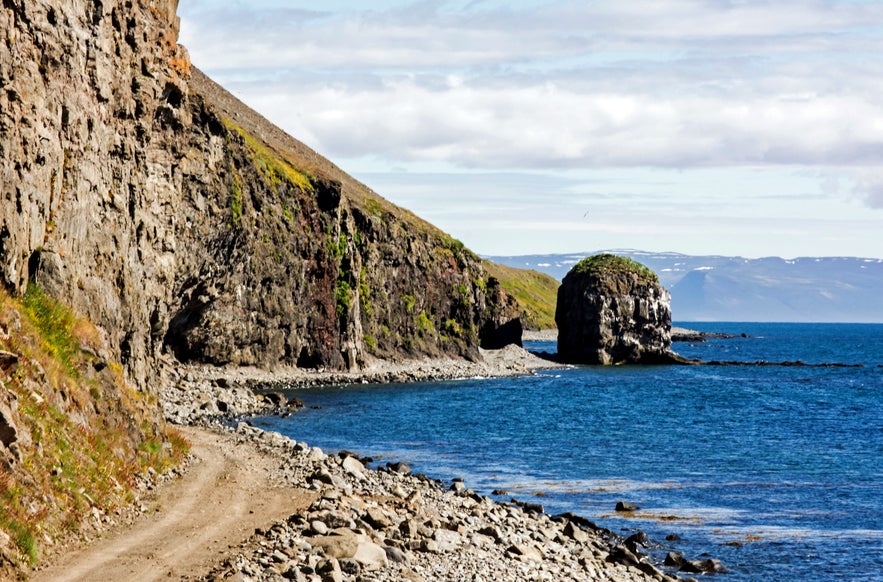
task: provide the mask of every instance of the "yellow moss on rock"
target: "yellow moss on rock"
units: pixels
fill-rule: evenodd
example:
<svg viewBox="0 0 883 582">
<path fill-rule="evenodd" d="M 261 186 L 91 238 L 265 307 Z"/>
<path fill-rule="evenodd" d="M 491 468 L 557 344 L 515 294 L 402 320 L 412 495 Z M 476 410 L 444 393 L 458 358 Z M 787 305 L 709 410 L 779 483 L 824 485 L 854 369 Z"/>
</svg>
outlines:
<svg viewBox="0 0 883 582">
<path fill-rule="evenodd" d="M 236 133 L 242 138 L 252 155 L 252 160 L 257 168 L 273 187 L 278 187 L 285 182 L 307 192 L 315 192 L 315 187 L 311 178 L 306 174 L 297 170 L 281 155 L 267 146 L 265 144 L 228 118 L 224 117 L 223 121 L 228 130 Z"/>
</svg>

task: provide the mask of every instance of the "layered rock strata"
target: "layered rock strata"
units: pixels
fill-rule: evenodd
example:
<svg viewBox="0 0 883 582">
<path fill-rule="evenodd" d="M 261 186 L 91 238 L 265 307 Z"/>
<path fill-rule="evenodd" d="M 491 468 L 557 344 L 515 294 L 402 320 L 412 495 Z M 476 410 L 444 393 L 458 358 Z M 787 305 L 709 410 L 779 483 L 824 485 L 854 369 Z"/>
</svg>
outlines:
<svg viewBox="0 0 883 582">
<path fill-rule="evenodd" d="M 587 258 L 577 263 L 565 277 L 559 290 L 556 317 L 558 329 L 558 357 L 563 361 L 576 364 L 603 365 L 626 363 L 669 363 L 679 359 L 671 350 L 671 325 L 670 294 L 659 284 L 657 276 L 647 268 L 627 258 L 604 254 Z"/>
</svg>

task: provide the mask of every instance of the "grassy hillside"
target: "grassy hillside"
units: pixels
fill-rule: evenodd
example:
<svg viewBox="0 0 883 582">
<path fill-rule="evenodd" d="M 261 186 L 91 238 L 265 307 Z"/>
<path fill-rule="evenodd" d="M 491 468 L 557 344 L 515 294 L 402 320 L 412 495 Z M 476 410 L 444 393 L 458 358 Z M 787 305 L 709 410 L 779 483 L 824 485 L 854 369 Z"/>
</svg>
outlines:
<svg viewBox="0 0 883 582">
<path fill-rule="evenodd" d="M 105 360 L 99 331 L 87 321 L 79 319 L 32 284 L 23 298 L 17 300 L 0 290 L 0 478 L 0 579 L 15 579 L 23 565 L 39 562 L 42 546 L 71 532 L 88 530 L 87 523 L 131 501 L 134 474 L 151 467 L 159 472 L 180 460 L 187 446 L 181 437 L 158 419 L 155 398 L 130 389 L 118 364 Z"/>
<path fill-rule="evenodd" d="M 230 129 L 234 129 L 248 140 L 250 146 L 258 150 L 264 159 L 274 159 L 306 179 L 314 181 L 328 179 L 341 183 L 341 193 L 355 206 L 377 216 L 384 215 L 392 217 L 418 230 L 443 239 L 452 239 L 449 235 L 411 212 L 390 202 L 351 176 L 331 161 L 302 142 L 283 131 L 258 113 L 248 107 L 194 66 L 190 85 L 206 98 L 224 117 Z"/>
<path fill-rule="evenodd" d="M 520 269 L 498 264 L 484 260 L 483 265 L 488 274 L 498 279 L 505 290 L 516 298 L 521 308 L 523 328 L 534 330 L 555 328 L 555 312 L 559 282 L 553 278 L 537 271 Z"/>
</svg>

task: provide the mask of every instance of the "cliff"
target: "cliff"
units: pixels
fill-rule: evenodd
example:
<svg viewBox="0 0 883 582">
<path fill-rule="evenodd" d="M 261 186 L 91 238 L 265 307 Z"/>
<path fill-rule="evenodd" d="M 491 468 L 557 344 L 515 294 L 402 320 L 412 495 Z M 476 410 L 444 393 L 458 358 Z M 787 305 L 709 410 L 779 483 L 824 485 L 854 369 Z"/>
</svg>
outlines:
<svg viewBox="0 0 883 582">
<path fill-rule="evenodd" d="M 671 322 L 670 295 L 659 283 L 656 274 L 646 267 L 629 259 L 606 254 L 586 258 L 576 264 L 565 277 L 559 289 L 555 318 L 558 326 L 558 356 L 564 362 L 580 364 L 667 363 L 678 359 L 671 351 Z"/>
<path fill-rule="evenodd" d="M 191 239 L 196 247 L 200 241 L 216 239 L 217 244 L 203 245 L 201 259 L 177 280 L 174 295 L 188 298 L 172 307 L 164 341 L 181 359 L 266 366 L 282 363 L 304 367 L 359 368 L 371 358 L 395 359 L 444 355 L 477 359 L 479 347 L 520 341 L 520 337 L 498 340 L 517 313 L 512 300 L 494 286 L 477 257 L 456 240 L 405 210 L 394 206 L 301 143 L 280 131 L 195 69 L 189 85 L 195 118 L 207 119 L 206 127 L 220 133 L 219 151 L 203 158 L 221 160 L 207 176 L 183 184 L 185 197 L 204 198 L 214 221 Z M 208 301 L 202 287 L 212 287 Z M 207 274 L 194 280 L 193 272 Z M 194 220 L 207 214 L 200 210 Z"/>
<path fill-rule="evenodd" d="M 149 357 L 150 315 L 160 300 L 155 290 L 170 269 L 172 235 L 156 231 L 165 221 L 161 187 L 163 140 L 161 125 L 187 72 L 186 53 L 176 45 L 177 25 L 174 2 L 129 4 L 76 0 L 64 2 L 5 0 L 0 12 L 0 339 L 0 579 L 14 579 L 21 563 L 37 561 L 45 542 L 66 531 L 81 530 L 130 501 L 136 473 L 149 468 L 161 470 L 184 444 L 165 428 L 153 397 L 147 390 L 156 368 Z M 72 313 L 68 307 L 98 323 L 98 327 Z"/>
<path fill-rule="evenodd" d="M 13 532 L 18 550 L 30 555 L 38 528 L 73 527 L 90 507 L 108 507 L 88 485 L 54 514 L 45 500 L 69 494 L 90 466 L 106 483 L 128 483 L 135 469 L 162 464 L 177 446 L 163 426 L 155 398 L 156 386 L 174 382 L 176 363 L 358 369 L 376 358 L 401 359 L 435 356 L 476 359 L 481 345 L 498 346 L 520 340 L 517 303 L 484 271 L 480 260 L 458 241 L 384 199 L 299 142 L 281 132 L 192 67 L 185 50 L 177 44 L 177 1 L 4 0 L 0 13 L 0 337 L 0 459 L 2 463 L 0 529 Z M 60 460 L 72 449 L 87 456 L 82 462 Z M 0 539 L 0 557 L 6 555 L 6 540 Z"/>
<path fill-rule="evenodd" d="M 181 361 L 241 365 L 358 368 L 374 357 L 393 359 L 443 355 L 476 359 L 483 336 L 491 337 L 512 318 L 514 304 L 505 293 L 487 292 L 488 278 L 478 258 L 455 239 L 386 201 L 305 146 L 277 129 L 191 66 L 177 40 L 176 3 L 78 2 L 5 2 L 0 24 L 6 40 L 0 53 L 0 176 L 0 263 L 3 285 L 18 295 L 32 282 L 100 326 L 111 352 L 139 388 L 148 385 L 165 353 Z"/>
</svg>

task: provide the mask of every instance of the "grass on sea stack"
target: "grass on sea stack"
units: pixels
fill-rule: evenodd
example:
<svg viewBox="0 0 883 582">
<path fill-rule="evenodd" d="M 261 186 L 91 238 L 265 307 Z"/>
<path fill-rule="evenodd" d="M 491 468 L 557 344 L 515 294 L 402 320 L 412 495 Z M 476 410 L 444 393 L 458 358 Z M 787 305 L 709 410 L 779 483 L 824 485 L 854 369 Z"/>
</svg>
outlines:
<svg viewBox="0 0 883 582">
<path fill-rule="evenodd" d="M 657 274 L 644 265 L 627 257 L 622 257 L 606 253 L 585 258 L 577 263 L 568 274 L 587 274 L 599 278 L 603 278 L 631 273 L 636 275 L 640 282 L 648 284 L 658 284 L 659 282 Z"/>
</svg>

